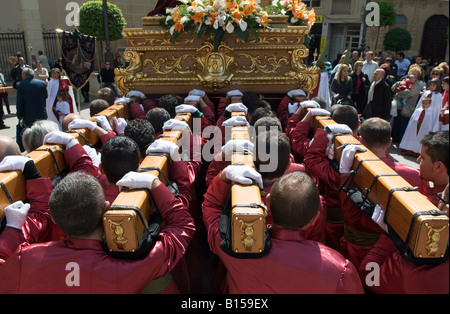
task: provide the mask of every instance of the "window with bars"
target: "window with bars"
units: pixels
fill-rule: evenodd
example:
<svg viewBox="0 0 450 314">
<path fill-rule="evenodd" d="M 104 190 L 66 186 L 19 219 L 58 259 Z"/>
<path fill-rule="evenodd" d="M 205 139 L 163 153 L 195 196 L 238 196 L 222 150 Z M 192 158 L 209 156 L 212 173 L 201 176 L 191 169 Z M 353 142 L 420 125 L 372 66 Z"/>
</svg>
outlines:
<svg viewBox="0 0 450 314">
<path fill-rule="evenodd" d="M 353 24 L 355 25 L 347 25 L 346 29 L 345 40 L 345 48 L 347 48 L 350 42 L 351 47 L 351 51 L 358 50 L 359 48 L 360 33 L 361 29 L 361 25 L 357 24 Z"/>
<path fill-rule="evenodd" d="M 331 14 L 340 15 L 349 15 L 351 12 L 351 0 L 333 0 L 332 5 Z"/>
</svg>

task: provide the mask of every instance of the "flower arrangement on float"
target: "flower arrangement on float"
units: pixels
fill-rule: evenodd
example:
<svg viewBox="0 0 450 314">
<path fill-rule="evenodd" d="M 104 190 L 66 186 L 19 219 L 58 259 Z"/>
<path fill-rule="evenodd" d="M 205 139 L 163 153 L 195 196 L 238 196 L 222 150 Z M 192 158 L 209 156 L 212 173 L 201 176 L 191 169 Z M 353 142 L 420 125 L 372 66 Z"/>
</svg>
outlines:
<svg viewBox="0 0 450 314">
<path fill-rule="evenodd" d="M 225 35 L 234 33 L 241 39 L 246 42 L 252 37 L 258 38 L 258 29 L 266 27 L 268 22 L 268 13 L 260 7 L 260 0 L 180 0 L 183 4 L 175 7 L 166 9 L 166 15 L 161 19 L 160 24 L 172 38 L 173 43 L 184 33 L 191 35 L 196 35 L 200 38 L 204 33 L 212 33 L 214 36 L 214 47 L 216 51 Z"/>
<path fill-rule="evenodd" d="M 301 1 L 295 0 L 273 0 L 271 5 L 266 7 L 268 14 L 279 15 L 289 15 L 289 22 L 294 25 L 303 26 L 307 26 L 310 28 L 314 25 L 315 21 L 315 13 L 314 9 L 307 10 L 307 5 Z"/>
</svg>

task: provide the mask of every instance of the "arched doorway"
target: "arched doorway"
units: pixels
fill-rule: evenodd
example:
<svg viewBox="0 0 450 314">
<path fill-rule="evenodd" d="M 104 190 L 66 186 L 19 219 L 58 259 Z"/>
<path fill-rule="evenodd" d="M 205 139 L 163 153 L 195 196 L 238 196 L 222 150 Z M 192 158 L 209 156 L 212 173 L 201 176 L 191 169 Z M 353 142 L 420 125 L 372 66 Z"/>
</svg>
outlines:
<svg viewBox="0 0 450 314">
<path fill-rule="evenodd" d="M 433 60 L 438 59 L 440 60 L 445 58 L 446 51 L 447 45 L 447 31 L 449 24 L 449 19 L 444 15 L 432 15 L 426 22 L 424 28 L 421 50 L 422 55 Z"/>
</svg>

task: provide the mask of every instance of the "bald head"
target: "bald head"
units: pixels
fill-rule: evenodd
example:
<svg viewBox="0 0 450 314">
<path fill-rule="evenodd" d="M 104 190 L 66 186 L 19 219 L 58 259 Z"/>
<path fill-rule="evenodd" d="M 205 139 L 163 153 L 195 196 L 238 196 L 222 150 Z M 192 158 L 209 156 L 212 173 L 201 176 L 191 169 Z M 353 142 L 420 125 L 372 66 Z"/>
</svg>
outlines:
<svg viewBox="0 0 450 314">
<path fill-rule="evenodd" d="M 0 161 L 1 161 L 5 158 L 3 157 L 9 156 L 20 155 L 21 153 L 20 149 L 17 143 L 11 138 L 7 136 L 0 136 Z"/>
<path fill-rule="evenodd" d="M 62 123 L 62 131 L 64 132 L 68 131 L 68 125 L 75 119 L 81 119 L 81 116 L 77 114 L 73 113 L 69 113 L 71 114 L 66 115 L 63 120 Z"/>
<path fill-rule="evenodd" d="M 378 68 L 380 69 L 375 70 L 373 76 L 373 81 L 378 81 L 385 78 L 385 75 L 386 73 L 384 69 L 382 69 Z"/>
</svg>

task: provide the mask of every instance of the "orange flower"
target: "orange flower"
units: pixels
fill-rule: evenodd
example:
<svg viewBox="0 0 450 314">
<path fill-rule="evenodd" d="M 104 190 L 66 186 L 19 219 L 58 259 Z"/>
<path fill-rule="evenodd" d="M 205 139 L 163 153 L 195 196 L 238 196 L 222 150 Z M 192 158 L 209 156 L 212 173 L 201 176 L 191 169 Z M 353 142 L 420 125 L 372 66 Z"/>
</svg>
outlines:
<svg viewBox="0 0 450 314">
<path fill-rule="evenodd" d="M 173 25 L 175 26 L 173 26 L 175 31 L 180 32 L 184 29 L 184 28 L 183 24 L 178 21 Z"/>
<path fill-rule="evenodd" d="M 226 0 L 225 3 L 226 6 L 230 11 L 234 9 L 237 5 L 237 3 L 233 0 Z"/>
<path fill-rule="evenodd" d="M 257 7 L 253 2 L 250 3 L 244 6 L 243 13 L 245 17 L 246 15 L 246 17 L 252 14 L 253 14 L 254 11 L 256 11 Z"/>
<path fill-rule="evenodd" d="M 175 10 L 172 15 L 173 16 L 171 16 L 174 21 L 176 22 L 180 20 L 181 19 L 180 12 L 177 10 Z"/>
<path fill-rule="evenodd" d="M 239 20 L 241 20 L 243 15 L 241 11 L 240 12 L 239 8 L 236 7 L 232 13 L 234 18 L 234 19 Z"/>
<path fill-rule="evenodd" d="M 294 6 L 293 13 L 294 16 L 299 19 L 303 20 L 305 11 L 305 7 L 300 5 L 296 6 Z"/>
<path fill-rule="evenodd" d="M 211 25 L 214 24 L 214 23 L 216 19 L 218 14 L 216 14 L 218 13 L 214 11 L 210 11 L 209 13 Z"/>
<path fill-rule="evenodd" d="M 315 23 L 315 19 L 316 15 L 314 10 L 313 8 L 309 11 L 308 16 L 309 23 L 312 27 Z"/>
<path fill-rule="evenodd" d="M 260 23 L 261 25 L 265 27 L 267 25 L 268 21 L 268 15 L 265 13 L 264 13 L 261 18 Z"/>
<path fill-rule="evenodd" d="M 192 16 L 192 20 L 193 19 L 195 24 L 203 24 L 203 20 L 202 20 L 205 15 L 205 13 L 203 12 L 197 12 Z"/>
</svg>

